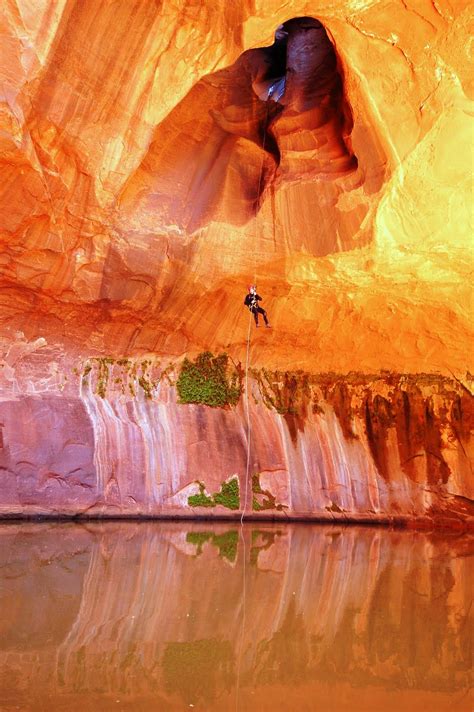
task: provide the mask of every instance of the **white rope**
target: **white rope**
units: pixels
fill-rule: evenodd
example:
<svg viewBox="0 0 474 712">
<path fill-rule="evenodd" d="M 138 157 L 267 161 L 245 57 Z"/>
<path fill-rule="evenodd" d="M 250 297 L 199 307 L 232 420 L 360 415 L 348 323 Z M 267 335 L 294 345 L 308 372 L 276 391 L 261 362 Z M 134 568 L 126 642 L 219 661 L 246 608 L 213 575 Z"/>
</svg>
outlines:
<svg viewBox="0 0 474 712">
<path fill-rule="evenodd" d="M 251 333 L 253 313 L 249 310 L 249 316 L 246 351 L 245 380 L 245 408 L 247 424 L 247 445 L 246 470 L 244 492 L 244 503 L 241 514 L 240 521 L 240 536 L 242 544 L 242 564 L 243 570 L 242 593 L 242 623 L 238 656 L 236 688 L 236 712 L 239 708 L 241 668 L 246 620 L 246 548 L 243 527 L 244 516 L 247 508 L 249 483 L 250 465 L 251 437 L 251 427 L 249 403 L 249 376 L 250 354 Z M 263 153 L 257 191 L 257 200 L 259 200 L 265 159 L 265 141 L 268 122 L 268 115 L 269 107 L 267 103 L 262 144 Z M 254 251 L 254 284 L 256 283 L 257 273 L 256 248 Z M 255 219 L 255 244 L 257 239 L 257 213 Z"/>
<path fill-rule="evenodd" d="M 251 337 L 252 313 L 249 309 L 249 321 L 247 339 L 246 355 L 245 378 L 245 396 L 247 429 L 247 446 L 246 469 L 244 492 L 244 505 L 241 514 L 240 523 L 242 526 L 247 506 L 248 496 L 250 465 L 251 435 L 251 427 L 249 405 L 249 381 L 248 376 L 250 360 L 250 345 Z M 266 133 L 268 124 L 269 106 L 269 100 L 267 100 L 262 143 L 262 159 L 257 190 L 257 200 L 260 200 L 260 195 L 265 159 L 265 147 Z M 254 284 L 256 284 L 257 274 L 257 269 L 256 246 L 254 249 Z M 257 241 L 257 212 L 255 218 L 255 246 Z"/>
<path fill-rule="evenodd" d="M 246 472 L 244 488 L 244 505 L 241 514 L 240 523 L 243 524 L 244 515 L 247 507 L 250 464 L 251 429 L 250 413 L 249 408 L 249 381 L 248 377 L 249 367 L 250 342 L 251 332 L 252 312 L 249 311 L 249 318 L 246 355 L 245 396 L 247 431 L 247 447 L 246 468 Z"/>
</svg>

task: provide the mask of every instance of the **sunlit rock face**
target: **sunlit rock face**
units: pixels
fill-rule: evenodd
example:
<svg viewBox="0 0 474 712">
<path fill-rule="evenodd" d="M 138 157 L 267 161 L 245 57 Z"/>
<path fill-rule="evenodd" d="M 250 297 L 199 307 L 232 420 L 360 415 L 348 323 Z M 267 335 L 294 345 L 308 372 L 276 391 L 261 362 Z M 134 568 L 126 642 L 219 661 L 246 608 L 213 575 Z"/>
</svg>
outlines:
<svg viewBox="0 0 474 712">
<path fill-rule="evenodd" d="M 469 2 L 463 2 L 313 2 L 273 3 L 242 4 L 135 0 L 129 3 L 20 0 L 3 8 L 0 26 L 3 54 L 0 115 L 0 230 L 3 448 L 9 480 L 2 492 L 2 510 L 101 508 L 112 491 L 121 512 L 128 512 L 138 491 L 141 510 L 162 508 L 158 486 L 172 498 L 197 477 L 159 457 L 167 437 L 176 450 L 191 447 L 192 418 L 172 393 L 153 393 L 151 426 L 132 419 L 143 392 L 84 395 L 81 369 L 88 357 L 175 359 L 206 350 L 227 351 L 237 363 L 246 361 L 248 317 L 241 306 L 247 283 L 256 280 L 274 329 L 252 333 L 248 360 L 255 369 L 333 373 L 332 384 L 342 383 L 350 371 L 375 375 L 359 401 L 376 403 L 381 381 L 399 383 L 404 374 L 440 374 L 440 380 L 423 381 L 423 398 L 447 397 L 448 414 L 417 404 L 419 430 L 406 420 L 405 431 L 418 445 L 392 457 L 394 408 L 383 425 L 358 411 L 352 415 L 370 465 L 360 466 L 366 489 L 373 475 L 399 491 L 393 500 L 352 499 L 349 511 L 370 516 L 423 515 L 437 502 L 471 496 L 466 474 L 467 390 L 471 234 L 469 127 L 466 120 L 472 90 L 468 52 Z M 292 472 L 318 482 L 315 453 L 323 438 L 317 421 L 306 421 L 298 445 L 287 433 L 269 441 L 267 429 L 282 429 L 282 415 L 270 411 L 257 419 L 256 441 L 291 448 L 276 458 L 287 491 Z M 236 474 L 243 488 L 242 453 L 224 467 L 221 454 L 247 426 L 242 402 L 234 415 L 223 414 L 218 438 L 203 435 L 217 416 L 203 409 L 200 441 L 207 442 L 212 489 Z M 335 487 L 350 485 L 355 454 L 351 437 L 345 428 L 328 437 L 339 458 L 329 478 Z M 287 506 L 297 514 L 321 512 L 338 503 L 304 485 Z M 129 465 L 130 499 L 116 493 L 115 465 L 123 456 Z M 457 426 L 432 449 L 430 417 L 440 431 L 453 416 Z M 285 93 L 264 102 L 274 80 L 285 78 Z M 56 485 L 38 500 L 34 492 L 53 477 L 57 472 Z M 451 452 L 448 476 L 437 458 L 445 446 Z M 412 477 L 403 463 L 405 455 L 423 468 Z M 308 453 L 293 467 L 293 450 L 303 443 Z M 74 488 L 62 489 L 61 477 L 74 470 Z M 114 435 L 132 417 L 129 439 Z M 459 416 L 451 415 L 457 396 L 465 398 Z M 388 399 L 404 399 L 398 385 Z M 151 484 L 145 488 L 141 479 L 146 469 Z M 445 377 L 454 385 L 448 398 Z"/>
</svg>

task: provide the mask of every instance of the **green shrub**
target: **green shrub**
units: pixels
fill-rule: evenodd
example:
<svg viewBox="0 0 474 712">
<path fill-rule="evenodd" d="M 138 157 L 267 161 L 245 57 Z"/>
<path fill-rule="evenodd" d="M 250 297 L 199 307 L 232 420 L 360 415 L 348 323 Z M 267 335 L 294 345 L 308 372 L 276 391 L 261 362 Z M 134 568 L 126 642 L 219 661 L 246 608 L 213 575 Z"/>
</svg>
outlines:
<svg viewBox="0 0 474 712">
<path fill-rule="evenodd" d="M 199 488 L 199 493 L 188 496 L 188 505 L 191 507 L 213 507 L 220 505 L 232 510 L 238 510 L 240 505 L 239 481 L 237 477 L 233 477 L 230 481 L 222 483 L 220 491 L 212 495 L 206 495 L 205 486 L 203 482 L 195 481 Z"/>
<path fill-rule="evenodd" d="M 236 405 L 240 397 L 242 388 L 239 374 L 236 368 L 229 375 L 228 357 L 225 353 L 216 357 L 210 352 L 205 352 L 198 355 L 194 362 L 184 359 L 177 382 L 179 402 L 183 404 L 190 403 L 202 404 L 214 407 L 224 407 L 228 405 Z"/>
<path fill-rule="evenodd" d="M 216 505 L 212 497 L 207 496 L 205 493 L 205 487 L 202 482 L 198 482 L 199 489 L 199 493 L 192 495 L 188 497 L 188 505 L 192 507 L 215 507 Z"/>
<path fill-rule="evenodd" d="M 214 495 L 214 502 L 232 510 L 238 510 L 240 505 L 239 486 L 239 481 L 236 477 L 227 482 L 222 483 L 220 492 Z"/>
</svg>

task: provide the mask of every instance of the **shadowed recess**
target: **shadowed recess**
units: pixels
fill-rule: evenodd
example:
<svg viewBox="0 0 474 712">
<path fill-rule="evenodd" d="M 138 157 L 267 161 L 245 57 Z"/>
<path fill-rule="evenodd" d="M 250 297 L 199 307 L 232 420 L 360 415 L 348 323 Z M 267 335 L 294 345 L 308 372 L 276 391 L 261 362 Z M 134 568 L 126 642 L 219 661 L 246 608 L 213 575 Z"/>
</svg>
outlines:
<svg viewBox="0 0 474 712">
<path fill-rule="evenodd" d="M 273 45 L 245 51 L 232 66 L 203 78 L 157 128 L 152 143 L 139 169 L 130 177 L 120 199 L 121 210 L 138 213 L 141 225 L 150 213 L 163 222 L 176 224 L 190 233 L 215 220 L 238 225 L 247 223 L 258 211 L 265 196 L 273 185 L 312 180 L 312 215 L 307 216 L 321 226 L 321 217 L 330 205 L 335 205 L 341 192 L 354 189 L 364 181 L 362 175 L 357 173 L 358 161 L 352 150 L 350 136 L 353 125 L 351 108 L 345 95 L 343 73 L 334 47 L 321 23 L 313 18 L 304 17 L 291 20 L 278 27 Z M 344 230 L 340 230 L 339 243 L 331 245 L 321 237 L 309 246 L 315 254 L 347 248 L 368 207 L 364 207 L 350 224 L 345 242 Z"/>
</svg>

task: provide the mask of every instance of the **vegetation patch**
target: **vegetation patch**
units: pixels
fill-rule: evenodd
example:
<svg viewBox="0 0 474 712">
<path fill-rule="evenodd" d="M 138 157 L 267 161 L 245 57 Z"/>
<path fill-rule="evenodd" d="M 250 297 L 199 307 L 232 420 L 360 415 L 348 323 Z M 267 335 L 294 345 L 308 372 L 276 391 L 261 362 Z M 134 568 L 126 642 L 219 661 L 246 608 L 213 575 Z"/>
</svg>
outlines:
<svg viewBox="0 0 474 712">
<path fill-rule="evenodd" d="M 216 504 L 213 498 L 205 493 L 205 485 L 201 482 L 197 482 L 199 489 L 199 493 L 192 495 L 188 497 L 188 505 L 192 507 L 215 507 Z"/>
<path fill-rule="evenodd" d="M 96 392 L 101 398 L 105 398 L 108 382 L 109 380 L 110 368 L 114 363 L 114 359 L 107 357 L 103 357 L 101 358 L 95 359 L 97 364 L 97 379 Z"/>
<path fill-rule="evenodd" d="M 88 377 L 92 369 L 92 366 L 89 362 L 85 364 L 84 369 L 82 375 L 82 386 L 86 386 L 88 381 Z"/>
<path fill-rule="evenodd" d="M 199 488 L 199 493 L 188 496 L 188 505 L 192 507 L 213 507 L 220 505 L 232 510 L 238 510 L 240 506 L 240 490 L 238 477 L 234 476 L 228 481 L 222 483 L 220 491 L 211 495 L 207 495 L 204 483 L 200 481 L 195 482 Z"/>
<path fill-rule="evenodd" d="M 117 359 L 107 356 L 105 357 L 91 358 L 87 360 L 82 370 L 82 384 L 85 388 L 88 384 L 94 393 L 104 399 L 111 391 L 115 393 L 119 390 L 124 395 L 136 396 L 141 388 L 145 398 L 151 400 L 153 396 L 153 391 L 164 376 L 169 374 L 159 370 L 160 363 L 147 358 L 139 362 L 125 358 Z M 77 369 L 72 369 L 77 376 L 81 372 Z"/>
<path fill-rule="evenodd" d="M 207 532 L 187 532 L 186 537 L 186 542 L 192 544 L 196 546 L 196 551 L 195 555 L 199 556 L 202 552 L 203 545 L 210 540 L 212 540 L 213 535 L 212 532 L 205 531 Z"/>
<path fill-rule="evenodd" d="M 230 481 L 222 483 L 220 492 L 214 495 L 214 500 L 216 504 L 219 504 L 231 510 L 238 510 L 240 505 L 239 481 L 237 477 L 233 477 Z"/>
<path fill-rule="evenodd" d="M 257 473 L 252 476 L 252 510 L 254 511 L 273 510 L 282 511 L 287 508 L 287 506 L 276 502 L 275 496 L 268 490 L 262 489 L 260 482 L 260 475 Z"/>
<path fill-rule="evenodd" d="M 197 640 L 186 642 L 167 642 L 162 661 L 162 667 L 166 692 L 179 695 L 185 704 L 189 706 L 196 706 L 200 705 L 200 709 L 206 709 L 222 690 L 230 691 L 235 680 L 233 648 L 230 641 L 215 638 Z"/>
<path fill-rule="evenodd" d="M 158 384 L 154 384 L 149 378 L 148 369 L 153 363 L 149 360 L 144 360 L 141 364 L 141 373 L 138 377 L 138 384 L 142 389 L 144 393 L 145 398 L 152 399 L 152 393 L 153 389 Z"/>
<path fill-rule="evenodd" d="M 239 400 L 242 390 L 242 375 L 236 367 L 232 368 L 229 366 L 227 353 L 215 356 L 210 352 L 205 352 L 198 355 L 194 362 L 184 358 L 176 385 L 180 404 L 201 404 L 213 407 L 223 407 L 236 405 Z"/>
<path fill-rule="evenodd" d="M 231 530 L 219 535 L 213 535 L 212 544 L 218 548 L 219 556 L 226 559 L 232 563 L 236 560 L 238 544 L 238 532 L 235 530 Z"/>
</svg>

